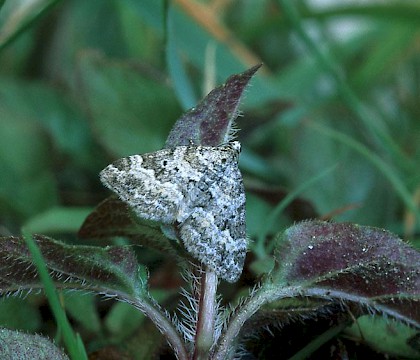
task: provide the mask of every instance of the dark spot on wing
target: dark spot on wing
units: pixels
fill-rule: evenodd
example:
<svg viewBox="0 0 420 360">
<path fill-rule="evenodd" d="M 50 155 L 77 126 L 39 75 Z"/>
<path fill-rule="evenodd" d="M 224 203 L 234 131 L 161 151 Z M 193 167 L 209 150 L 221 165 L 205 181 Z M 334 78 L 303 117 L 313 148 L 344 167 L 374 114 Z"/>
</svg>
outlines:
<svg viewBox="0 0 420 360">
<path fill-rule="evenodd" d="M 122 158 L 120 159 L 115 161 L 112 165 L 118 169 L 120 171 L 127 171 L 127 169 L 129 169 L 131 165 L 131 160 L 128 158 Z"/>
</svg>

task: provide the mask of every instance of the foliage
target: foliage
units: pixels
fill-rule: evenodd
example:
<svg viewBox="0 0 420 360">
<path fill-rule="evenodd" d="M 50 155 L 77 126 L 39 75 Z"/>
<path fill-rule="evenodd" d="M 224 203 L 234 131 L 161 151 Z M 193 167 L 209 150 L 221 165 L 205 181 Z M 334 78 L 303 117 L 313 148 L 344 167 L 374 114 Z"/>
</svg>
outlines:
<svg viewBox="0 0 420 360">
<path fill-rule="evenodd" d="M 0 355 L 4 358 L 10 358 L 11 354 L 14 354 L 12 359 L 27 359 L 31 358 L 36 359 L 53 358 L 59 360 L 68 360 L 69 358 L 62 352 L 53 345 L 54 344 L 44 337 L 37 335 L 26 334 L 11 330 L 5 329 L 0 329 L 0 340 L 2 345 L 0 349 Z"/>
<path fill-rule="evenodd" d="M 239 306 L 226 308 L 214 354 L 226 354 L 225 344 L 242 339 L 241 345 L 260 359 L 282 350 L 282 358 L 329 354 L 329 348 L 354 358 L 369 348 L 355 349 L 354 341 L 364 341 L 376 350 L 397 357 L 418 357 L 418 255 L 389 232 L 364 225 L 388 229 L 418 247 L 420 229 L 419 202 L 420 159 L 418 30 L 420 9 L 415 1 L 320 6 L 310 1 L 262 0 L 257 2 L 122 0 L 48 0 L 0 1 L 0 170 L 1 290 L 9 294 L 42 287 L 23 239 L 18 234 L 23 224 L 30 232 L 46 234 L 35 237 L 67 313 L 91 354 L 147 358 L 163 349 L 166 337 L 173 348 L 187 350 L 162 307 L 181 318 L 182 313 L 171 306 L 179 301 L 178 289 L 185 284 L 174 267 L 188 267 L 184 250 L 163 235 L 159 226 L 130 217 L 127 206 L 109 197 L 89 215 L 77 237 L 76 232 L 95 205 L 109 196 L 98 180 L 99 170 L 118 157 L 159 150 L 172 129 L 167 145 L 189 142 L 181 134 L 195 130 L 188 117 L 204 119 L 204 130 L 194 142 L 214 144 L 227 137 L 244 87 L 260 63 L 264 63 L 248 89 L 236 136 L 242 142 L 241 166 L 247 192 L 247 230 L 252 242 L 244 277 L 234 286 L 219 286 L 225 301 Z M 38 315 L 45 310 L 45 300 L 37 294 L 0 303 L 1 322 L 9 328 L 42 332 L 54 338 L 50 324 Z M 180 118 L 182 112 L 192 107 L 219 82 L 250 67 L 239 93 L 216 93 Z M 81 289 L 121 300 L 142 311 L 163 327 L 164 338 L 143 316 L 132 316 L 133 307 L 121 308 L 120 302 L 99 302 L 92 295 L 62 294 L 60 288 Z M 312 218 L 359 223 L 363 226 L 315 221 L 291 226 L 295 221 Z M 14 305 L 31 315 L 31 322 L 11 314 Z M 131 319 L 123 334 L 115 330 L 122 319 Z M 245 301 L 239 298 L 261 280 Z M 177 119 L 183 120 L 184 128 L 172 128 Z M 385 344 L 396 340 L 393 352 Z M 209 119 L 224 124 L 220 130 Z"/>
</svg>

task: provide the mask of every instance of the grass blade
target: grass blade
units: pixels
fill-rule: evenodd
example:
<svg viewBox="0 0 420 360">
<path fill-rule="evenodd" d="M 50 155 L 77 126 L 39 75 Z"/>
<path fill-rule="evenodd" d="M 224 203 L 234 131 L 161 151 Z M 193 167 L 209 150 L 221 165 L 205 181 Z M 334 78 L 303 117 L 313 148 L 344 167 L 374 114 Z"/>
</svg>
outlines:
<svg viewBox="0 0 420 360">
<path fill-rule="evenodd" d="M 54 284 L 49 274 L 41 253 L 38 247 L 32 237 L 32 235 L 25 230 L 21 230 L 26 243 L 33 258 L 34 263 L 37 268 L 40 278 L 45 288 L 45 292 L 52 311 L 57 323 L 58 328 L 63 338 L 64 344 L 72 360 L 87 360 L 88 358 L 82 341 L 79 335 L 75 333 L 71 327 L 64 310 L 60 303 L 60 301 Z"/>
</svg>

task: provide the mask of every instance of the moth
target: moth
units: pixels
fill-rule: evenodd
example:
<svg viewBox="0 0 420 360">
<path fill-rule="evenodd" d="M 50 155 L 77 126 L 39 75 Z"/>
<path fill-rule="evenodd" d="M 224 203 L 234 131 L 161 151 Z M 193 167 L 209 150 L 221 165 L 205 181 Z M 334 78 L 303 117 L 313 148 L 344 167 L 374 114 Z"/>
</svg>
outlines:
<svg viewBox="0 0 420 360">
<path fill-rule="evenodd" d="M 176 233 L 189 253 L 217 274 L 221 278 L 229 282 L 237 281 L 242 271 L 247 248 L 245 217 L 245 195 L 242 176 L 238 167 L 238 160 L 241 146 L 239 142 L 236 141 L 216 147 L 204 146 L 179 146 L 140 155 L 134 155 L 117 160 L 101 171 L 100 176 L 102 183 L 117 194 L 120 199 L 128 204 L 139 217 L 175 227 Z"/>
</svg>

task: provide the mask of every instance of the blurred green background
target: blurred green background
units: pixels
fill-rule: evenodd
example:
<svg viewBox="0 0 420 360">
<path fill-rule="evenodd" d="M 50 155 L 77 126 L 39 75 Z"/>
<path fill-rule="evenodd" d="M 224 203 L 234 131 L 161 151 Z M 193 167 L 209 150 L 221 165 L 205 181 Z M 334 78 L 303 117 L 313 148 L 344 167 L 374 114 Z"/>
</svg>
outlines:
<svg viewBox="0 0 420 360">
<path fill-rule="evenodd" d="M 418 245 L 420 236 L 420 6 L 419 1 L 383 1 L 189 0 L 164 1 L 156 0 L 0 0 L 0 235 L 17 235 L 24 224 L 34 231 L 76 242 L 75 233 L 94 206 L 111 194 L 99 183 L 98 172 L 118 157 L 158 150 L 164 145 L 167 134 L 178 117 L 229 76 L 262 62 L 263 66 L 251 82 L 243 101 L 237 136 L 243 147 L 240 161 L 247 192 L 247 229 L 256 260 L 264 260 L 272 247 L 272 240 L 278 231 L 298 220 L 315 217 L 383 227 Z M 33 320 L 28 322 L 25 316 L 1 320 L 4 326 L 38 330 L 40 320 L 33 308 L 40 300 L 34 296 L 27 305 L 14 301 L 3 303 L 0 313 L 6 314 L 17 306 Z M 94 312 L 92 296 L 66 301 L 75 319 L 98 331 L 98 319 Z M 127 318 L 128 312 L 118 305 Z"/>
<path fill-rule="evenodd" d="M 264 64 L 246 93 L 237 127 L 241 130 L 236 137 L 244 144 L 241 165 L 248 188 L 248 233 L 253 238 L 262 238 L 299 219 L 313 216 L 385 227 L 413 240 L 418 234 L 418 207 L 420 195 L 420 47 L 420 4 L 416 1 L 383 2 L 299 1 L 232 1 L 80 0 L 17 0 L 3 2 L 0 14 L 0 222 L 2 235 L 17 233 L 21 225 L 29 223 L 42 232 L 71 232 L 76 230 L 89 210 L 109 194 L 99 183 L 97 173 L 107 164 L 118 157 L 160 149 L 171 127 L 182 112 L 196 104 L 207 92 L 230 76 L 260 62 Z M 291 204 L 285 212 L 284 197 Z"/>
</svg>

